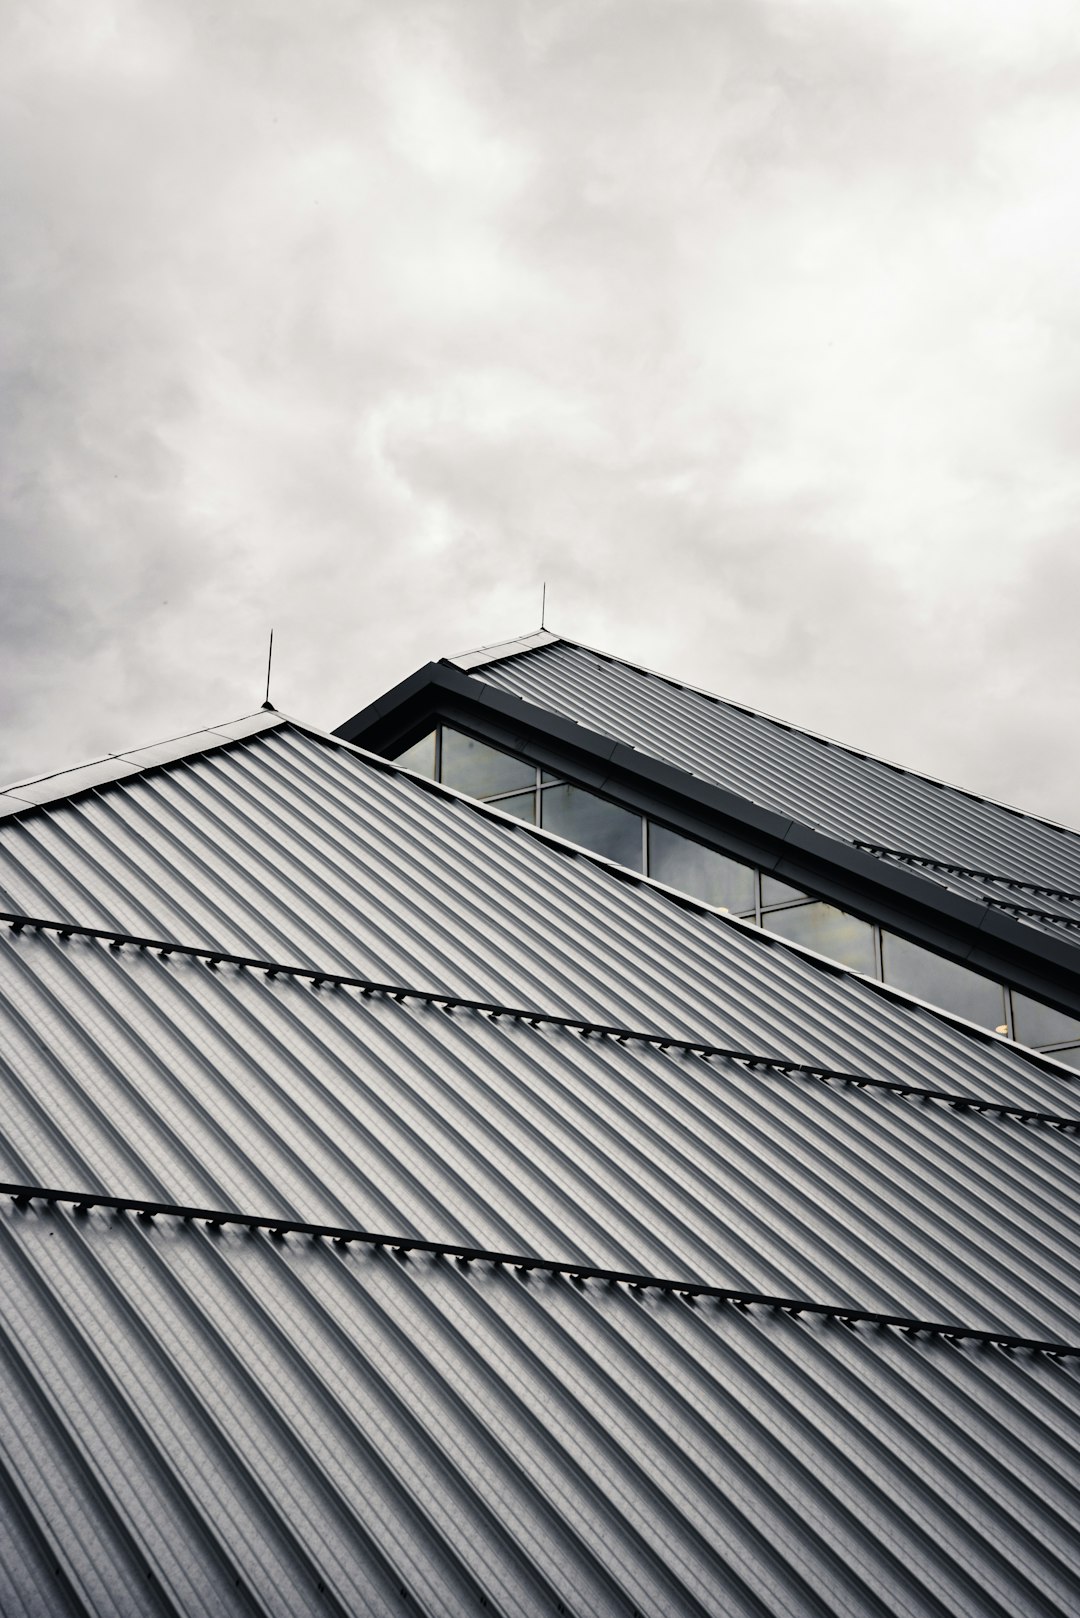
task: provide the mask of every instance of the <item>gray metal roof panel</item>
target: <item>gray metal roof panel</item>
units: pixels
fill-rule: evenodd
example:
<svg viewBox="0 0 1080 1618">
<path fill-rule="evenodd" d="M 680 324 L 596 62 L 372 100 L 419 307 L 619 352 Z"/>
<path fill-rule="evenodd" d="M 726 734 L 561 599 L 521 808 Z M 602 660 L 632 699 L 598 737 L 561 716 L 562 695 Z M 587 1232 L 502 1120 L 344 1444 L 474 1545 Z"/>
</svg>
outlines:
<svg viewBox="0 0 1080 1618">
<path fill-rule="evenodd" d="M 1074 1362 L 903 1333 L 472 1263 L 186 1222 L 0 1201 L 0 1598 L 12 1612 L 345 1614 L 614 1613 L 1071 1614 L 1079 1599 L 1080 1384 Z M 741 1064 L 350 989 L 27 927 L 0 930 L 0 1162 L 13 1179 L 355 1222 L 739 1283 L 1071 1339 L 1080 1301 L 1078 1140 L 1055 1129 Z M 664 1030 L 1073 1113 L 1080 1090 L 1066 1074 L 627 875 L 329 740 L 282 725 L 18 815 L 0 828 L 0 904 L 36 913 Z"/>
<path fill-rule="evenodd" d="M 1070 1363 L 720 1306 L 473 1265 L 224 1230 L 9 1205 L 0 1211 L 1 1347 L 8 1395 L 0 1405 L 1 1515 L 39 1549 L 18 1571 L 27 1607 L 46 1592 L 49 1610 L 123 1614 L 263 1613 L 529 1613 L 768 1614 L 1072 1614 L 1080 1601 L 1075 1535 L 1080 1496 L 1080 1381 Z"/>
<path fill-rule="evenodd" d="M 1080 834 L 893 765 L 561 639 L 490 665 L 473 666 L 472 676 L 707 781 L 845 841 L 875 840 L 904 852 L 983 868 L 997 874 L 1074 889 L 1080 886 Z"/>
<path fill-rule="evenodd" d="M 854 974 L 828 970 L 809 956 L 725 917 L 680 904 L 649 882 L 634 883 L 512 821 L 361 756 L 356 751 L 289 726 L 8 823 L 0 835 L 0 908 L 364 975 L 729 1044 L 1069 1114 L 1078 1089 L 1066 1070 L 1037 1065 L 1017 1045 L 976 1035 Z"/>
<path fill-rule="evenodd" d="M 515 1252 L 533 1252 L 620 1268 L 1067 1341 L 1080 1317 L 1080 1146 L 1059 1130 L 811 1079 L 569 1031 L 324 986 L 84 939 L 0 933 L 0 1093 L 5 1124 L 0 1180 L 69 1186 L 198 1206 L 233 1208 Z"/>
<path fill-rule="evenodd" d="M 1048 894 L 1034 890 L 994 881 L 961 871 L 939 870 L 922 865 L 916 868 L 919 876 L 959 894 L 993 906 L 1045 934 L 1080 944 L 1080 898 L 1066 897 L 1053 891 Z M 906 870 L 912 869 L 911 862 L 878 855 L 884 862 Z"/>
</svg>

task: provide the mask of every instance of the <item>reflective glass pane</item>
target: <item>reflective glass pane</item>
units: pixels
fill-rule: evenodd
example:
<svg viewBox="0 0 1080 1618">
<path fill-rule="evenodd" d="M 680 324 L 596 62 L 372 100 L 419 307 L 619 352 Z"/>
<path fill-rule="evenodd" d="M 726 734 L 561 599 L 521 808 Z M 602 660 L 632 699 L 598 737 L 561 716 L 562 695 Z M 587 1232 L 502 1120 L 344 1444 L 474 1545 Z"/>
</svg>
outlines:
<svg viewBox="0 0 1080 1618">
<path fill-rule="evenodd" d="M 883 932 L 884 980 L 988 1028 L 998 1028 L 1005 1019 L 1003 990 L 998 983 L 898 936 Z"/>
<path fill-rule="evenodd" d="M 406 768 L 433 779 L 435 772 L 435 732 L 434 730 L 397 756 L 395 762 Z"/>
<path fill-rule="evenodd" d="M 762 872 L 762 908 L 772 905 L 782 904 L 807 897 L 803 891 Z"/>
<path fill-rule="evenodd" d="M 496 799 L 493 806 L 504 812 L 524 821 L 535 823 L 535 804 L 536 796 L 534 791 Z"/>
<path fill-rule="evenodd" d="M 1053 1052 L 1054 1059 L 1061 1061 L 1074 1068 L 1080 1068 L 1080 1045 L 1076 1045 Z"/>
<path fill-rule="evenodd" d="M 543 827 L 604 855 L 639 872 L 642 868 L 642 817 L 581 788 L 563 785 L 550 787 L 541 793 Z"/>
<path fill-rule="evenodd" d="M 445 726 L 442 732 L 442 779 L 445 784 L 476 797 L 487 797 L 493 794 L 533 786 L 536 778 L 535 766 Z"/>
<path fill-rule="evenodd" d="M 660 881 L 712 904 L 736 912 L 753 909 L 755 904 L 755 869 L 667 828 L 650 822 L 649 829 L 649 874 Z"/>
<path fill-rule="evenodd" d="M 871 925 L 833 906 L 820 901 L 771 913 L 763 917 L 763 927 L 769 931 L 811 948 L 864 974 L 875 975 L 873 929 Z"/>
<path fill-rule="evenodd" d="M 1021 1042 L 1030 1046 L 1037 1047 L 1080 1038 L 1080 1020 L 1045 1005 L 1014 990 L 1013 995 L 1014 1021 L 1014 1037 Z"/>
<path fill-rule="evenodd" d="M 553 774 L 549 771 L 543 770 L 541 773 L 541 784 L 544 785 L 562 780 L 562 776 Z"/>
</svg>

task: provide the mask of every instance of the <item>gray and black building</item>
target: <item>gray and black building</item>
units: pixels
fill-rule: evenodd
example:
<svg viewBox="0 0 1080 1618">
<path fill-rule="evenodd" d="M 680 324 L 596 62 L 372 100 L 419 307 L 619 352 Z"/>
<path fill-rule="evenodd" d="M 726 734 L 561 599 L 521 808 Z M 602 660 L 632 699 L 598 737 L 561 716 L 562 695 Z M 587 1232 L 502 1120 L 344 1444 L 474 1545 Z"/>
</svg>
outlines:
<svg viewBox="0 0 1080 1618">
<path fill-rule="evenodd" d="M 0 1207 L 0 1613 L 37 1614 L 1072 1614 L 1080 1607 L 1080 836 L 546 633 L 428 666 L 329 734 L 270 710 L 0 793 L 2 1179 Z"/>
</svg>

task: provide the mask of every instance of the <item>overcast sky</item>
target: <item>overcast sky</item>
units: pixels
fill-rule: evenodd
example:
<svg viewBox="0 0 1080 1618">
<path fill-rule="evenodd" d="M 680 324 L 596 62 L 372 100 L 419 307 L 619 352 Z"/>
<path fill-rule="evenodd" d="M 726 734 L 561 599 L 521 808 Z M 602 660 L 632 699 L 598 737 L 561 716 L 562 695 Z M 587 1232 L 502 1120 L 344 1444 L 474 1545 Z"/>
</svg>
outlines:
<svg viewBox="0 0 1080 1618">
<path fill-rule="evenodd" d="M 247 712 L 261 701 L 267 630 L 276 626 L 276 704 L 328 729 L 428 659 L 535 629 L 546 578 L 550 626 L 565 634 L 1031 809 L 1080 825 L 1080 659 L 1080 17 L 1074 0 L 873 0 L 378 0 L 6 0 L 0 25 L 2 109 L 2 778 L 25 775 Z"/>
</svg>

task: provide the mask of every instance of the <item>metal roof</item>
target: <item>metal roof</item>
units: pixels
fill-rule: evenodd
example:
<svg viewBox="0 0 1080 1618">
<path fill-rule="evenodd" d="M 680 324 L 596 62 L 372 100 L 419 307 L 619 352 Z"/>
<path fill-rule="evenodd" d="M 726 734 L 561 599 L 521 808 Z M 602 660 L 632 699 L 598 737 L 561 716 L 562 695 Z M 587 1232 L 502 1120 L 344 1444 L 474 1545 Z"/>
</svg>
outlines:
<svg viewBox="0 0 1080 1618">
<path fill-rule="evenodd" d="M 777 1066 L 777 1057 L 1080 1119 L 1076 1076 L 447 791 L 276 716 L 261 729 L 13 813 L 0 827 L 0 908 L 54 923 L 0 926 L 0 1171 L 10 1182 L 387 1232 L 399 1242 L 334 1242 L 187 1217 L 1 1196 L 0 1612 L 227 1613 L 936 1614 L 1074 1613 L 1080 1600 L 1080 1359 L 980 1343 L 918 1323 L 1039 1337 L 1080 1351 L 1080 1135 L 1069 1129 Z M 409 1236 L 825 1304 L 825 1315 L 539 1269 L 405 1249 Z M 448 995 L 480 997 L 534 1016 L 441 1005 Z M 735 1043 L 765 1064 L 687 1049 L 692 1042 Z M 646 1034 L 560 1026 L 559 1013 Z M 906 1317 L 906 1328 L 861 1319 L 863 1309 Z"/>
<path fill-rule="evenodd" d="M 968 1026 L 706 907 L 679 901 L 658 885 L 617 870 L 511 818 L 291 723 L 12 819 L 0 829 L 0 910 L 78 922 L 420 986 L 723 1043 L 1069 1114 L 1080 1089 L 1072 1071 Z"/>
<path fill-rule="evenodd" d="M 1 1334 L 8 1371 L 0 1415 L 0 1450 L 7 1489 L 0 1599 L 5 1614 L 405 1614 L 704 1614 L 997 1615 L 1074 1613 L 1080 1600 L 1075 1533 L 1080 1497 L 1080 1382 L 1071 1362 L 856 1327 L 512 1270 L 205 1226 L 0 1205 Z"/>
<path fill-rule="evenodd" d="M 815 1079 L 567 1029 L 327 985 L 88 939 L 0 930 L 0 1110 L 5 1120 L 0 1179 L 242 1209 L 628 1269 L 1068 1341 L 1080 1316 L 1080 1142 L 1057 1128 Z"/>
<path fill-rule="evenodd" d="M 709 782 L 847 842 L 875 842 L 905 854 L 986 870 L 992 875 L 1080 891 L 1080 837 L 1078 833 L 894 765 L 574 643 L 553 637 L 544 643 L 503 656 L 497 648 L 482 657 L 453 660 L 474 677 Z"/>
<path fill-rule="evenodd" d="M 28 807 L 57 801 L 180 758 L 194 757 L 201 752 L 217 749 L 228 741 L 252 735 L 281 724 L 282 717 L 274 711 L 260 710 L 234 720 L 125 751 L 108 754 L 82 764 L 12 783 L 0 791 L 0 819 L 23 813 Z"/>
</svg>

